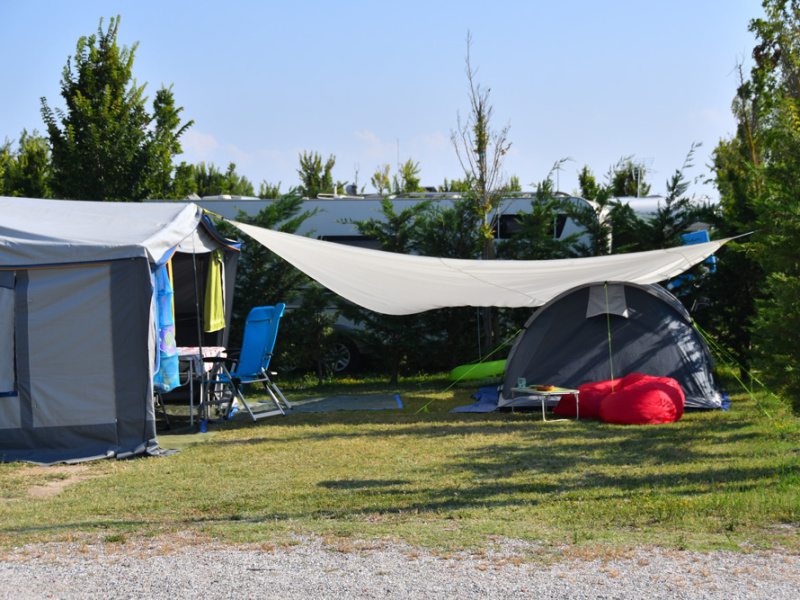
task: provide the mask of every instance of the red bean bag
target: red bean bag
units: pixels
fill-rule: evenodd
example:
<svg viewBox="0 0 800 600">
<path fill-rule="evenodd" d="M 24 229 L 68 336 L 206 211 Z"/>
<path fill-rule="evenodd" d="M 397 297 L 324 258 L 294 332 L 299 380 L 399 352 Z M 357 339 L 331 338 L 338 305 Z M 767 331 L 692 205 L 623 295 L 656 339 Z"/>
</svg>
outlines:
<svg viewBox="0 0 800 600">
<path fill-rule="evenodd" d="M 600 403 L 599 411 L 601 420 L 611 423 L 626 424 L 645 424 L 668 423 L 676 421 L 682 417 L 684 411 L 685 395 L 675 379 L 658 377 L 635 373 L 624 377 L 619 391 L 607 395 Z"/>
<path fill-rule="evenodd" d="M 578 402 L 579 418 L 600 418 L 600 404 L 604 397 L 611 393 L 612 389 L 616 389 L 621 385 L 622 377 L 617 379 L 587 383 L 579 386 L 579 398 Z M 559 402 L 553 411 L 555 415 L 574 418 L 576 417 L 575 397 L 571 394 L 562 396 Z"/>
<path fill-rule="evenodd" d="M 674 379 L 666 377 L 659 377 L 637 373 L 632 373 L 623 378 L 620 387 L 622 390 L 645 389 L 660 389 L 669 395 L 676 408 L 679 408 L 678 419 L 681 418 L 684 411 L 685 399 L 684 393 L 679 383 Z"/>
</svg>

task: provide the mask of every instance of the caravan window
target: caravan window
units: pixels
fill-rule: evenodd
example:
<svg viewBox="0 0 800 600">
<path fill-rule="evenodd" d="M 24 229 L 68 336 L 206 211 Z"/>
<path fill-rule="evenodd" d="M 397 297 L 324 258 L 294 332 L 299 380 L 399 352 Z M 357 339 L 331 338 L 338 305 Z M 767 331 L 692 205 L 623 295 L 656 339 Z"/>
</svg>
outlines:
<svg viewBox="0 0 800 600">
<path fill-rule="evenodd" d="M 318 239 L 331 242 L 358 247 L 372 249 L 380 249 L 380 244 L 375 240 L 367 236 L 357 235 L 320 235 Z"/>
<path fill-rule="evenodd" d="M 522 226 L 519 220 L 519 214 L 502 214 L 499 218 L 499 236 L 495 230 L 495 236 L 499 239 L 508 239 L 514 235 L 522 231 Z M 553 228 L 553 235 L 555 239 L 560 239 L 563 234 L 567 220 L 567 214 L 559 213 L 556 217 Z"/>
<path fill-rule="evenodd" d="M 499 234 L 495 235 L 499 239 L 507 239 L 522 231 L 522 226 L 518 219 L 520 215 L 514 214 L 501 214 L 499 220 Z"/>
</svg>

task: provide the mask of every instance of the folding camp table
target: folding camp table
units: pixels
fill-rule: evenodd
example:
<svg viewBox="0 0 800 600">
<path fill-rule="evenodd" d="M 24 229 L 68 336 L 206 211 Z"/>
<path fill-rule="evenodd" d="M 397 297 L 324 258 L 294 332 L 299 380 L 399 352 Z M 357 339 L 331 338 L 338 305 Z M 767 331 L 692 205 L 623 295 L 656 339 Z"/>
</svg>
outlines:
<svg viewBox="0 0 800 600">
<path fill-rule="evenodd" d="M 177 347 L 180 362 L 188 364 L 188 376 L 190 403 L 190 425 L 194 426 L 194 380 L 199 379 L 201 386 L 199 398 L 205 399 L 204 378 L 200 376 L 206 371 L 210 371 L 214 366 L 210 363 L 204 363 L 203 358 L 218 357 L 225 357 L 225 347 L 204 347 L 201 348 L 197 347 Z M 205 416 L 201 414 L 201 419 Z M 201 407 L 203 406 L 201 399 Z"/>
<path fill-rule="evenodd" d="M 521 388 L 517 387 L 512 388 L 511 410 L 513 414 L 515 401 L 518 398 L 538 399 L 541 405 L 543 421 L 547 421 L 546 416 L 546 411 L 549 399 L 566 395 L 571 395 L 575 398 L 576 412 L 576 421 L 579 417 L 579 407 L 578 403 L 579 395 L 579 390 L 575 389 L 561 388 L 555 387 L 551 390 L 540 390 L 535 386 Z"/>
</svg>

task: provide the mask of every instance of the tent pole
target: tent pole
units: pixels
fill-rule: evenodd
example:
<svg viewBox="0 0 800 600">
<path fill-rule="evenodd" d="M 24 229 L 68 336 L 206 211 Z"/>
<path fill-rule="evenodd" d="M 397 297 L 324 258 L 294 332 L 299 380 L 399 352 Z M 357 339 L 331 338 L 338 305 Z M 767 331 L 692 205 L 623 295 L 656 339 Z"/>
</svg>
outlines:
<svg viewBox="0 0 800 600">
<path fill-rule="evenodd" d="M 192 240 L 192 254 L 193 272 L 195 292 L 196 315 L 196 319 L 198 338 L 198 351 L 201 368 L 199 375 L 201 379 L 201 387 L 200 390 L 201 396 L 200 400 L 201 406 L 204 401 L 204 389 L 202 381 L 205 376 L 203 357 L 203 350 L 202 327 L 199 300 L 199 284 L 197 272 L 195 243 L 193 235 Z"/>
</svg>

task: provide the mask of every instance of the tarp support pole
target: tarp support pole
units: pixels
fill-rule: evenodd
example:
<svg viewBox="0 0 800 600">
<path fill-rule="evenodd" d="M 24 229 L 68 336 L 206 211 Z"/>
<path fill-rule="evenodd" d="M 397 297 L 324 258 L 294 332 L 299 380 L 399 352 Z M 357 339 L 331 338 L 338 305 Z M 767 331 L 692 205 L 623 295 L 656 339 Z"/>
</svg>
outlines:
<svg viewBox="0 0 800 600">
<path fill-rule="evenodd" d="M 608 295 L 608 281 L 604 282 L 604 286 L 606 302 L 607 325 L 608 335 L 609 357 L 610 371 L 612 384 L 611 385 L 611 392 L 614 393 L 614 386 L 613 382 L 614 378 L 613 363 L 612 342 L 611 335 L 610 312 L 609 302 Z"/>
</svg>

